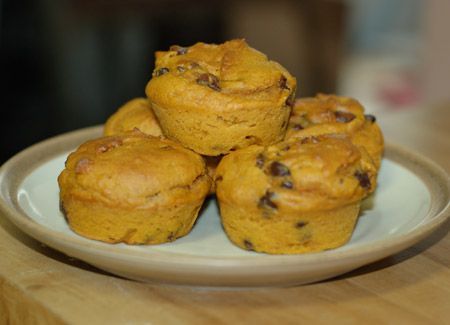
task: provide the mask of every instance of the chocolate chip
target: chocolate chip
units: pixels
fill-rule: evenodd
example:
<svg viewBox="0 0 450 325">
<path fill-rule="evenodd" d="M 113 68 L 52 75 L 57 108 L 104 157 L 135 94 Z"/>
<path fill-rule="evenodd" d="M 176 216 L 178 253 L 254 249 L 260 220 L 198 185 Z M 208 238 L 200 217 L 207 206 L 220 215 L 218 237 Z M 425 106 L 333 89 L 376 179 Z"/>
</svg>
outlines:
<svg viewBox="0 0 450 325">
<path fill-rule="evenodd" d="M 304 129 L 302 125 L 297 123 L 296 125 L 295 123 L 292 127 L 293 130 L 300 130 Z"/>
<path fill-rule="evenodd" d="M 254 250 L 254 246 L 253 246 L 252 242 L 246 239 L 243 242 L 244 245 L 247 250 Z"/>
<path fill-rule="evenodd" d="M 177 55 L 182 55 L 187 53 L 188 49 L 189 48 L 178 46 L 179 45 L 174 45 L 169 48 L 170 51 L 174 51 L 177 52 Z"/>
<path fill-rule="evenodd" d="M 308 223 L 303 221 L 300 221 L 296 223 L 295 226 L 297 228 L 301 228 L 305 227 Z"/>
<path fill-rule="evenodd" d="M 177 66 L 176 68 L 178 72 L 182 73 L 186 71 L 187 69 L 183 66 Z"/>
<path fill-rule="evenodd" d="M 336 118 L 336 121 L 342 123 L 347 123 L 352 121 L 356 116 L 353 114 L 348 112 L 340 111 L 335 111 L 334 114 Z"/>
<path fill-rule="evenodd" d="M 66 213 L 62 200 L 59 200 L 59 210 L 64 214 Z"/>
<path fill-rule="evenodd" d="M 167 239 L 168 241 L 172 241 L 175 240 L 175 237 L 173 233 L 172 232 L 168 235 Z"/>
<path fill-rule="evenodd" d="M 281 89 L 285 89 L 290 90 L 290 89 L 287 85 L 287 78 L 283 75 L 282 75 L 278 83 L 278 85 Z"/>
<path fill-rule="evenodd" d="M 366 172 L 358 171 L 357 170 L 354 174 L 354 175 L 358 180 L 361 187 L 365 189 L 370 189 L 371 185 L 371 182 L 369 176 Z"/>
<path fill-rule="evenodd" d="M 377 122 L 376 121 L 376 117 L 375 116 L 370 114 L 366 114 L 365 116 L 364 114 L 365 119 L 370 122 L 373 123 Z"/>
<path fill-rule="evenodd" d="M 295 92 L 291 92 L 291 93 L 287 99 L 286 98 L 285 104 L 288 106 L 293 107 L 295 102 Z"/>
<path fill-rule="evenodd" d="M 222 175 L 219 175 L 215 177 L 215 181 L 218 182 L 223 180 L 223 179 Z"/>
<path fill-rule="evenodd" d="M 301 139 L 300 143 L 302 144 L 306 144 L 311 143 L 315 144 L 320 142 L 320 139 L 318 137 L 314 136 L 309 136 L 311 137 L 306 137 Z"/>
<path fill-rule="evenodd" d="M 293 183 L 290 181 L 284 181 L 281 183 L 281 187 L 288 189 L 292 189 L 293 187 Z"/>
<path fill-rule="evenodd" d="M 277 177 L 282 176 L 286 176 L 290 175 L 290 173 L 289 168 L 285 165 L 279 162 L 275 161 L 270 166 L 270 171 L 271 175 Z"/>
<path fill-rule="evenodd" d="M 153 74 L 154 77 L 158 77 L 163 75 L 169 72 L 169 69 L 165 67 L 161 68 L 155 71 Z"/>
<path fill-rule="evenodd" d="M 256 166 L 260 168 L 264 168 L 263 167 L 265 163 L 265 157 L 261 152 L 256 158 Z"/>
<path fill-rule="evenodd" d="M 201 85 L 207 86 L 212 89 L 216 91 L 221 91 L 221 89 L 219 85 L 219 80 L 215 75 L 208 73 L 203 73 L 197 78 L 196 82 Z"/>
<path fill-rule="evenodd" d="M 274 193 L 267 190 L 265 194 L 260 199 L 258 203 L 258 207 L 260 208 L 264 208 L 277 209 L 277 206 L 272 200 L 275 194 Z"/>
<path fill-rule="evenodd" d="M 290 146 L 288 145 L 282 149 L 284 151 L 288 151 L 290 148 Z"/>
</svg>

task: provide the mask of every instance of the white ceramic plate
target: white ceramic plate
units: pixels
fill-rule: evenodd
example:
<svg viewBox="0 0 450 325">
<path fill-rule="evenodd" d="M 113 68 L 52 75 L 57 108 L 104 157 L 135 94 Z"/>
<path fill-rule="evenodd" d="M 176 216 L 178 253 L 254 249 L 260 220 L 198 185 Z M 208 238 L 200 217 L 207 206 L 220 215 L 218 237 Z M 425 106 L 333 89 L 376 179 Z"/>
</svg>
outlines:
<svg viewBox="0 0 450 325">
<path fill-rule="evenodd" d="M 28 148 L 5 163 L 0 170 L 0 206 L 2 213 L 26 233 L 49 246 L 115 274 L 134 279 L 146 281 L 194 285 L 227 286 L 265 286 L 302 284 L 333 277 L 398 252 L 416 243 L 428 235 L 446 220 L 450 214 L 449 198 L 450 188 L 449 178 L 443 170 L 427 159 L 396 146 L 388 145 L 379 176 L 379 186 L 375 194 L 364 202 L 364 208 L 350 242 L 340 248 L 318 253 L 298 255 L 268 255 L 245 251 L 233 246 L 228 240 L 222 229 L 215 199 L 210 199 L 207 203 L 191 233 L 175 242 L 156 246 L 128 246 L 124 244 L 107 244 L 81 237 L 71 231 L 59 210 L 59 191 L 56 179 L 63 167 L 67 154 L 87 139 L 95 138 L 101 134 L 101 126 L 72 132 L 50 139 Z"/>
</svg>

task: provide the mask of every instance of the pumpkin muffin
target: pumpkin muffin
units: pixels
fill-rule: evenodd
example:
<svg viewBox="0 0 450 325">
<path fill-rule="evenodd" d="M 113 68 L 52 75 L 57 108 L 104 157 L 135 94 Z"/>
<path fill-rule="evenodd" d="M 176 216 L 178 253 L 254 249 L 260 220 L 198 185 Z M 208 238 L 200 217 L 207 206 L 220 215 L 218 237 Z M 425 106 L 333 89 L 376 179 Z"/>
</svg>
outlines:
<svg viewBox="0 0 450 325">
<path fill-rule="evenodd" d="M 359 147 L 367 151 L 373 160 L 376 167 L 380 167 L 384 147 L 384 143 L 382 133 L 373 115 L 364 114 L 364 107 L 356 100 L 352 98 L 333 95 L 320 94 L 312 98 L 303 98 L 296 101 L 292 111 L 285 139 L 298 138 L 328 134 L 344 133 L 349 135 L 353 143 Z"/>
<path fill-rule="evenodd" d="M 376 169 L 367 153 L 358 149 L 345 135 L 329 135 L 285 141 L 269 147 L 251 146 L 225 156 L 218 166 L 215 177 L 217 194 L 223 226 L 231 242 L 244 249 L 274 254 L 291 254 L 315 252 L 338 247 L 346 243 L 350 238 L 358 217 L 361 200 L 376 188 Z"/>
<path fill-rule="evenodd" d="M 135 129 L 139 129 L 143 133 L 154 136 L 162 136 L 162 131 L 151 107 L 151 103 L 145 98 L 136 98 L 129 101 L 122 106 L 112 115 L 107 120 L 104 127 L 104 135 L 107 136 L 118 134 Z"/>
<path fill-rule="evenodd" d="M 68 157 L 65 168 L 58 178 L 61 206 L 70 228 L 81 236 L 110 243 L 145 244 L 157 244 L 172 241 L 187 234 L 191 230 L 205 197 L 209 192 L 211 181 L 206 172 L 205 163 L 201 156 L 173 142 L 146 135 L 138 131 L 134 131 L 115 136 L 105 137 L 86 142 Z"/>
<path fill-rule="evenodd" d="M 165 136 L 201 154 L 209 156 L 218 156 L 253 144 L 266 145 L 281 141 L 284 137 L 296 89 L 296 81 L 287 70 L 277 63 L 268 59 L 264 54 L 252 48 L 242 39 L 228 41 L 220 45 L 199 43 L 189 47 L 172 46 L 167 52 L 156 52 L 156 64 L 152 77 L 146 87 L 146 92 Z"/>
</svg>

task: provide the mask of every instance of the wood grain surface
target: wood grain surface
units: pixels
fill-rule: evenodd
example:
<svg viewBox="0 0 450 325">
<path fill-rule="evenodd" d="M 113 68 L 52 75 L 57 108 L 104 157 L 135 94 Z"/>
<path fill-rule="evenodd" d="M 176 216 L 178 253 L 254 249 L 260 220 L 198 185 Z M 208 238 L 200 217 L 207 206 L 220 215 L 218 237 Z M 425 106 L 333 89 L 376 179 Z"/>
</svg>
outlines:
<svg viewBox="0 0 450 325">
<path fill-rule="evenodd" d="M 295 287 L 263 289 L 224 289 L 165 286 L 142 283 L 120 278 L 68 257 L 40 244 L 26 235 L 0 215 L 0 324 L 273 324 L 341 324 L 450 324 L 450 222 L 446 223 L 425 240 L 402 252 L 339 277 L 318 283 Z M 387 139 L 413 149 L 434 160 L 450 173 L 450 104 L 434 108 L 390 113 L 379 116 L 379 120 Z"/>
</svg>

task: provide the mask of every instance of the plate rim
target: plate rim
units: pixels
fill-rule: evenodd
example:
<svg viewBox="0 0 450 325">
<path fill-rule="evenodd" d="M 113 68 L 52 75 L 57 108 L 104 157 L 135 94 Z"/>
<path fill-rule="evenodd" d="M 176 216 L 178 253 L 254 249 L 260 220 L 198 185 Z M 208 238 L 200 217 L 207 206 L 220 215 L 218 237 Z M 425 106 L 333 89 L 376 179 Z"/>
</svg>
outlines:
<svg viewBox="0 0 450 325">
<path fill-rule="evenodd" d="M 450 217 L 450 178 L 444 169 L 430 159 L 398 144 L 386 143 L 385 150 L 385 157 L 407 169 L 419 178 L 426 186 L 431 198 L 430 208 L 424 218 L 425 222 L 418 227 L 405 233 L 381 240 L 371 241 L 343 251 L 327 251 L 315 253 L 284 255 L 256 254 L 250 258 L 246 256 L 226 256 L 218 257 L 191 255 L 174 252 L 151 252 L 127 250 L 127 247 L 119 247 L 88 239 L 69 236 L 55 231 L 36 222 L 23 211 L 18 204 L 17 197 L 17 191 L 21 183 L 33 170 L 62 153 L 75 148 L 83 142 L 87 140 L 101 135 L 103 125 L 98 125 L 61 134 L 39 142 L 21 151 L 12 157 L 0 167 L 0 210 L 3 216 L 7 218 L 20 229 L 33 238 L 67 254 L 60 246 L 56 246 L 53 242 L 65 241 L 65 245 L 80 247 L 92 254 L 99 253 L 110 258 L 130 260 L 136 259 L 145 264 L 163 263 L 170 266 L 209 267 L 227 268 L 232 269 L 236 267 L 271 267 L 275 264 L 294 267 L 309 264 L 319 264 L 325 261 L 332 262 L 353 259 L 372 252 L 390 248 L 397 252 L 418 242 L 435 230 Z M 394 254 L 390 253 L 380 258 Z"/>
</svg>

